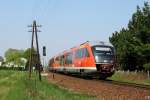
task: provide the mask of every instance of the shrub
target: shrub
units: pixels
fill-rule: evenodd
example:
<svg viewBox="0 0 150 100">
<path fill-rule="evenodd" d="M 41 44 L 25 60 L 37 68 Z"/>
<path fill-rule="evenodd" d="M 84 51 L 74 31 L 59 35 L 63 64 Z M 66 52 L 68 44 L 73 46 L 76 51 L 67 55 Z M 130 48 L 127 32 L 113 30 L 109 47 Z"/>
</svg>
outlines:
<svg viewBox="0 0 150 100">
<path fill-rule="evenodd" d="M 150 63 L 147 63 L 143 65 L 146 71 L 150 71 Z"/>
</svg>

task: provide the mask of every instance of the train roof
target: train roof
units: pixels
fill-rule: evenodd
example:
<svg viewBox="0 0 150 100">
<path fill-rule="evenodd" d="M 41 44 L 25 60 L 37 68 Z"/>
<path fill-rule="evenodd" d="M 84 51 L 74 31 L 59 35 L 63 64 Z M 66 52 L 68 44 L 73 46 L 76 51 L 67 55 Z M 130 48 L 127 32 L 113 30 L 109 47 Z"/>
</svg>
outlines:
<svg viewBox="0 0 150 100">
<path fill-rule="evenodd" d="M 82 45 L 88 43 L 92 46 L 98 45 L 105 46 L 109 46 L 113 47 L 113 45 L 111 43 L 102 41 L 85 41 L 87 42 L 80 44 Z"/>
<path fill-rule="evenodd" d="M 86 46 L 84 45 L 89 44 L 91 46 L 99 45 L 104 46 L 109 46 L 113 47 L 113 45 L 111 43 L 102 41 L 87 41 L 77 46 L 75 46 L 67 50 L 62 51 L 64 52 L 59 53 L 52 58 L 55 58 L 63 54 L 65 54 L 71 51 L 72 50 L 74 50 L 81 47 L 82 46 Z"/>
</svg>

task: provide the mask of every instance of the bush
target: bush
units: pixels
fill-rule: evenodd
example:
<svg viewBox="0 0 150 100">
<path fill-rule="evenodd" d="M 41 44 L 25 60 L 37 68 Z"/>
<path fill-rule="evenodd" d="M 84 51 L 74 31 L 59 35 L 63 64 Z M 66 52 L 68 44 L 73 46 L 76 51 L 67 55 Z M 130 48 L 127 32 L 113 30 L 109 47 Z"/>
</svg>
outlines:
<svg viewBox="0 0 150 100">
<path fill-rule="evenodd" d="M 26 70 L 22 67 L 8 67 L 2 66 L 1 65 L 0 70 L 14 70 L 23 71 Z"/>
<path fill-rule="evenodd" d="M 150 63 L 147 63 L 143 65 L 146 71 L 150 71 Z"/>
</svg>

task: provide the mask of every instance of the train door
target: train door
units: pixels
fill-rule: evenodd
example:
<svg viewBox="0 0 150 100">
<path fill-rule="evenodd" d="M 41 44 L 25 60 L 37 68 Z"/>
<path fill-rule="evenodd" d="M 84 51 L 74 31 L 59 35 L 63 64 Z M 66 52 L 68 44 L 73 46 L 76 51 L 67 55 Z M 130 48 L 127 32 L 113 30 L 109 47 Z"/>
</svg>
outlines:
<svg viewBox="0 0 150 100">
<path fill-rule="evenodd" d="M 75 65 L 75 66 L 80 67 L 84 67 L 82 68 L 89 66 L 91 66 L 91 61 L 92 61 L 90 57 L 90 55 L 87 48 L 80 48 L 82 49 L 77 50 L 75 54 L 75 63 L 74 61 Z"/>
<path fill-rule="evenodd" d="M 92 53 L 91 55 L 90 51 L 88 47 L 82 49 L 83 54 L 83 58 L 82 65 L 84 67 L 94 67 L 95 66 L 94 59 L 92 57 Z"/>
<path fill-rule="evenodd" d="M 88 66 L 88 62 L 89 54 L 87 48 L 82 48 L 82 59 L 83 57 L 82 62 L 82 67 L 84 67 Z"/>
<path fill-rule="evenodd" d="M 79 49 L 75 51 L 75 56 L 74 63 L 75 67 L 81 67 L 82 66 L 83 56 L 82 58 L 83 53 L 82 55 L 82 49 Z"/>
</svg>

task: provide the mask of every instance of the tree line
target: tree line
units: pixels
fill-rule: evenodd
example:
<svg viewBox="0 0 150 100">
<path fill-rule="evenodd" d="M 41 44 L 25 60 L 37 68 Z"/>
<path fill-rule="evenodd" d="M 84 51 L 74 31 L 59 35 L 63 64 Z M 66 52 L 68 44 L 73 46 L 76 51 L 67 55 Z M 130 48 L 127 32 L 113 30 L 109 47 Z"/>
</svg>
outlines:
<svg viewBox="0 0 150 100">
<path fill-rule="evenodd" d="M 25 50 L 22 50 L 14 49 L 11 48 L 9 49 L 5 52 L 5 56 L 4 54 L 6 61 L 5 59 L 5 63 L 4 61 L 3 64 L 0 68 L 3 69 L 11 69 L 24 70 L 28 70 L 29 65 L 30 53 L 31 49 L 29 48 Z M 35 50 L 33 50 L 33 53 L 35 53 Z M 33 62 L 35 62 L 34 59 Z"/>
<path fill-rule="evenodd" d="M 144 5 L 141 9 L 138 5 L 135 13 L 133 13 L 132 18 L 129 20 L 127 28 L 123 28 L 119 31 L 115 31 L 109 39 L 111 43 L 112 43 L 115 48 L 116 52 L 117 65 L 118 69 L 134 71 L 135 70 L 150 70 L 150 5 L 147 3 L 149 2 L 144 2 Z"/>
</svg>

